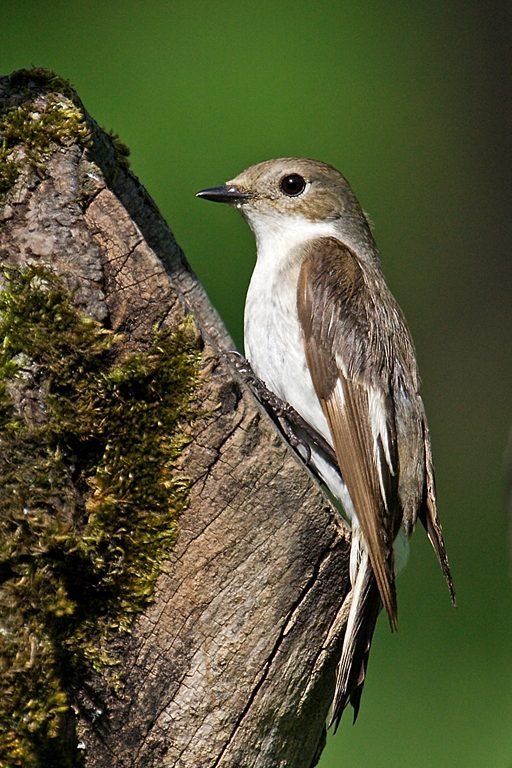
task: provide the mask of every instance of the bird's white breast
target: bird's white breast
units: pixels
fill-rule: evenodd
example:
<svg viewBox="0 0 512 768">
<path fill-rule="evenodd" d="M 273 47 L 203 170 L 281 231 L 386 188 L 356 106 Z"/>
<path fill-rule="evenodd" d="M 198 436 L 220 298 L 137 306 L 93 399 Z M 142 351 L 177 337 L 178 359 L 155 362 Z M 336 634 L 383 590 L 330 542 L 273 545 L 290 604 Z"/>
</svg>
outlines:
<svg viewBox="0 0 512 768">
<path fill-rule="evenodd" d="M 314 389 L 306 361 L 302 336 L 297 313 L 297 285 L 300 267 L 297 247 L 312 239 L 324 236 L 336 236 L 333 224 L 322 222 L 310 222 L 302 218 L 291 217 L 287 220 L 281 214 L 275 222 L 269 217 L 249 220 L 257 239 L 257 260 L 250 283 L 245 306 L 244 335 L 245 353 L 255 372 L 275 394 L 291 405 L 331 443 L 331 439 L 327 423 Z"/>
</svg>

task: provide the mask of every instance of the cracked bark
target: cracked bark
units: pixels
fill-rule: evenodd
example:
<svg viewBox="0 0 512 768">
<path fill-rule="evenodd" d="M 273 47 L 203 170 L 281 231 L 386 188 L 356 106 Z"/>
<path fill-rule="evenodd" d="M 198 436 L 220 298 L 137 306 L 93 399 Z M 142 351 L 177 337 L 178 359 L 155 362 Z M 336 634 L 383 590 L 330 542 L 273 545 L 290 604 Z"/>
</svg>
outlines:
<svg viewBox="0 0 512 768">
<path fill-rule="evenodd" d="M 193 425 L 190 444 L 180 458 L 179 471 L 191 481 L 190 503 L 181 518 L 179 539 L 160 576 L 152 604 L 136 620 L 132 634 L 122 645 L 123 690 L 112 691 L 100 672 L 75 694 L 76 727 L 85 768 L 174 766 L 178 768 L 311 767 L 321 752 L 344 624 L 342 602 L 347 590 L 348 544 L 346 529 L 306 468 L 288 446 L 222 354 L 234 346 L 151 199 L 131 173 L 118 163 L 110 139 L 87 117 L 93 131 L 93 145 L 86 149 L 79 142 L 54 147 L 44 166 L 19 177 L 1 212 L 0 257 L 3 264 L 39 263 L 51 268 L 75 291 L 75 300 L 83 311 L 122 334 L 126 350 L 144 349 L 155 326 L 171 326 L 190 313 L 204 344 L 199 398 L 206 415 Z M 0 79 L 0 101 L 14 97 L 8 79 Z M 50 94 L 40 93 L 42 109 Z"/>
</svg>

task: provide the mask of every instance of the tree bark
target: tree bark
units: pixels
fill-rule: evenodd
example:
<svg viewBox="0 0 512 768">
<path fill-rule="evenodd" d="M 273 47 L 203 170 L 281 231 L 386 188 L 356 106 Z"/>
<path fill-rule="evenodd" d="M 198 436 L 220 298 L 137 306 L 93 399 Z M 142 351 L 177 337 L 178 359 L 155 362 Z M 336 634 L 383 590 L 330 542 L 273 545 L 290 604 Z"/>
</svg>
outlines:
<svg viewBox="0 0 512 768">
<path fill-rule="evenodd" d="M 312 768 L 322 749 L 345 619 L 342 604 L 348 589 L 349 534 L 306 467 L 289 446 L 223 354 L 234 346 L 152 200 L 127 168 L 122 151 L 86 114 L 77 97 L 52 75 L 37 70 L 0 79 L 0 107 L 4 116 L 19 108 L 43 114 L 79 110 L 87 129 L 52 135 L 41 153 L 23 137 L 10 143 L 4 195 L 0 216 L 0 257 L 3 265 L 43 265 L 65 281 L 79 310 L 117 334 L 123 354 L 146 351 L 155 328 L 174 328 L 190 315 L 201 350 L 199 383 L 195 395 L 196 417 L 186 424 L 188 440 L 173 469 L 188 487 L 188 502 L 178 521 L 179 532 L 174 548 L 167 553 L 152 599 L 114 643 L 120 677 L 114 685 L 108 666 L 85 670 L 67 693 L 72 706 L 64 740 L 70 756 L 67 764 L 91 768 L 173 766 L 181 768 L 268 768 L 278 766 Z M 13 574 L 7 569 L 3 589 Z"/>
</svg>

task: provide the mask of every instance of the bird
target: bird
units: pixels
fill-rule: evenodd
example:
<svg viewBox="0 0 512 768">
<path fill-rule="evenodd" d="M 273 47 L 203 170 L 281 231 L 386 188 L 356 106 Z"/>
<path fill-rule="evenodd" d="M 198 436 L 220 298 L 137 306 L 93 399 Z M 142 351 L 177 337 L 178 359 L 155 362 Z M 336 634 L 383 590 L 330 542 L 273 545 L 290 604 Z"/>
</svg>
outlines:
<svg viewBox="0 0 512 768">
<path fill-rule="evenodd" d="M 296 429 L 307 445 L 310 465 L 340 505 L 351 527 L 349 610 L 337 672 L 330 723 L 336 729 L 349 702 L 357 719 L 375 625 L 383 606 L 393 632 L 398 626 L 395 576 L 418 518 L 422 523 L 438 558 L 454 605 L 455 591 L 437 508 L 430 435 L 423 402 L 413 341 L 401 309 L 387 285 L 369 220 L 344 176 L 331 165 L 307 158 L 285 157 L 254 164 L 221 186 L 202 189 L 197 197 L 227 204 L 241 212 L 256 238 L 256 261 L 247 292 L 244 315 L 244 353 L 253 371 L 271 393 L 298 413 L 311 430 Z"/>
</svg>

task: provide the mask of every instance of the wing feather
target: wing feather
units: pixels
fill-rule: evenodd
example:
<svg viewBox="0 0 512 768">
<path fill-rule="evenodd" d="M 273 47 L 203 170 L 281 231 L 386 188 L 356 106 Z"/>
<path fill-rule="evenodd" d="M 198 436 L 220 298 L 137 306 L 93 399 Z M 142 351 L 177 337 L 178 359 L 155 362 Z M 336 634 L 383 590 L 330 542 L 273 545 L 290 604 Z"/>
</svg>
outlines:
<svg viewBox="0 0 512 768">
<path fill-rule="evenodd" d="M 392 532 L 387 530 L 387 499 L 382 496 L 377 469 L 373 457 L 373 438 L 369 421 L 368 395 L 363 386 L 348 381 L 341 377 L 330 398 L 322 403 L 331 431 L 338 461 L 342 475 L 346 483 L 362 529 L 383 604 L 388 614 L 393 629 L 397 629 L 397 610 L 392 551 L 393 540 Z M 341 387 L 344 394 L 344 404 L 340 406 L 340 399 L 338 394 Z"/>
<path fill-rule="evenodd" d="M 430 436 L 428 428 L 424 420 L 423 424 L 425 449 L 426 479 L 425 499 L 422 507 L 420 510 L 419 517 L 427 533 L 429 539 L 435 551 L 450 593 L 452 604 L 456 606 L 456 598 L 454 585 L 444 541 L 441 525 L 437 511 L 434 474 Z"/>
<path fill-rule="evenodd" d="M 315 242 L 310 255 L 305 258 L 300 271 L 297 300 L 298 316 L 303 331 L 306 359 L 315 389 L 327 419 L 340 469 L 352 501 L 365 541 L 381 598 L 393 629 L 397 628 L 397 610 L 393 562 L 393 542 L 401 520 L 397 505 L 396 439 L 392 403 L 384 389 L 379 387 L 379 376 L 372 376 L 371 366 L 378 366 L 379 361 L 368 354 L 369 333 L 364 314 L 364 281 L 358 264 L 350 250 L 333 238 L 322 238 Z M 332 291 L 333 278 L 336 291 Z"/>
</svg>

